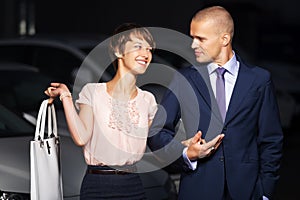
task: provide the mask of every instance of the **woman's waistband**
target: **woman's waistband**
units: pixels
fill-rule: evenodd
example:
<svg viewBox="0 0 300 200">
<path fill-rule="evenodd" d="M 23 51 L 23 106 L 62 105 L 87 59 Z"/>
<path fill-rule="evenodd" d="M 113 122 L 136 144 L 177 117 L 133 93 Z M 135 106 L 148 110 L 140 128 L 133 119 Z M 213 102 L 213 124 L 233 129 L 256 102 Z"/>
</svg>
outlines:
<svg viewBox="0 0 300 200">
<path fill-rule="evenodd" d="M 89 165 L 88 164 L 86 173 L 91 174 L 97 174 L 110 175 L 117 174 L 121 175 L 133 173 L 137 172 L 137 168 L 136 165 L 132 165 L 116 166 L 109 166 L 105 165 L 103 166 L 93 165 Z"/>
</svg>

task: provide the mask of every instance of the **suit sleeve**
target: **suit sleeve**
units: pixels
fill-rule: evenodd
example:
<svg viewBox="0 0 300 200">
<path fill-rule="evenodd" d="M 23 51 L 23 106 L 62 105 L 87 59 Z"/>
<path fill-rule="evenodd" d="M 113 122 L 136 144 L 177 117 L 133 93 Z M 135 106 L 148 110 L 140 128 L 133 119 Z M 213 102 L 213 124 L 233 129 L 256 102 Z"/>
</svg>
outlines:
<svg viewBox="0 0 300 200">
<path fill-rule="evenodd" d="M 282 156 L 283 134 L 281 126 L 278 108 L 277 101 L 275 95 L 274 88 L 271 79 L 270 74 L 268 80 L 263 90 L 263 97 L 260 115 L 259 116 L 259 129 L 258 140 L 260 155 L 260 179 L 261 179 L 264 192 L 264 195 L 271 199 L 275 188 L 276 183 L 279 178 L 279 172 L 280 164 Z"/>
<path fill-rule="evenodd" d="M 165 166 L 172 164 L 172 170 L 180 171 L 184 168 L 188 169 L 187 165 L 184 162 L 182 155 L 184 147 L 179 140 L 176 139 L 176 125 L 181 117 L 180 106 L 178 99 L 179 95 L 180 97 L 178 84 L 180 80 L 176 75 L 173 80 L 165 94 L 159 106 L 149 131 L 148 145 L 152 152 L 163 164 Z"/>
</svg>

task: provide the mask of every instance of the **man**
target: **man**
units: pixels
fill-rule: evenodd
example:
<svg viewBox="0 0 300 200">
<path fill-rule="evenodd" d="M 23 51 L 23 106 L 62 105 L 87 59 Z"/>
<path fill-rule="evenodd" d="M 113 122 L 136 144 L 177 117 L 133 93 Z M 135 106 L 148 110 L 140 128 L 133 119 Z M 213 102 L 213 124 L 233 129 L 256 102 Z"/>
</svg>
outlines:
<svg viewBox="0 0 300 200">
<path fill-rule="evenodd" d="M 179 199 L 186 200 L 200 199 L 209 200 L 235 199 L 239 200 L 266 199 L 272 199 L 275 186 L 279 176 L 280 161 L 282 156 L 282 149 L 283 137 L 276 100 L 270 74 L 264 69 L 246 64 L 232 49 L 232 42 L 234 30 L 234 25 L 232 17 L 223 7 L 213 6 L 201 10 L 193 16 L 190 26 L 190 34 L 193 40 L 192 45 L 199 66 L 193 66 L 182 69 L 175 77 L 164 97 L 150 129 L 148 144 L 152 151 L 168 163 L 175 160 L 174 155 L 183 154 L 173 163 L 182 170 L 179 192 Z M 181 118 L 188 138 L 193 138 L 184 142 L 187 147 L 174 139 L 176 135 L 176 125 Z M 223 71 L 220 75 L 217 71 Z"/>
</svg>

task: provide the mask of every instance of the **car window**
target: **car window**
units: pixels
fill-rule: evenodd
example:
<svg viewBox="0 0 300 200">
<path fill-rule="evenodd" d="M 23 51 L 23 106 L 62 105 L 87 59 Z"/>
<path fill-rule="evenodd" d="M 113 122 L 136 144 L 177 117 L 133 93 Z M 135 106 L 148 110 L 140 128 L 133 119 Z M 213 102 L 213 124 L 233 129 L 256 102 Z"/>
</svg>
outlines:
<svg viewBox="0 0 300 200">
<path fill-rule="evenodd" d="M 39 70 L 31 66 L 26 65 L 18 63 L 12 63 L 4 62 L 6 63 L 0 62 L 0 87 L 1 91 L 0 96 L 0 103 L 10 109 L 16 111 L 23 112 L 35 110 L 38 110 L 38 106 L 43 99 L 46 98 L 44 91 L 52 80 L 52 78 L 46 76 L 40 73 Z"/>
<path fill-rule="evenodd" d="M 58 49 L 39 47 L 15 47 L 13 48 L 9 47 L 4 51 L 0 51 L 1 59 L 2 60 L 18 62 L 38 67 L 40 72 L 49 76 L 55 78 L 56 81 L 72 82 L 70 74 L 74 69 L 80 67 L 82 61 L 73 56 L 69 53 Z"/>
<path fill-rule="evenodd" d="M 0 104 L 0 137 L 5 137 L 25 135 L 34 135 L 34 133 L 35 129 L 33 125 L 30 124 L 19 116 Z"/>
</svg>

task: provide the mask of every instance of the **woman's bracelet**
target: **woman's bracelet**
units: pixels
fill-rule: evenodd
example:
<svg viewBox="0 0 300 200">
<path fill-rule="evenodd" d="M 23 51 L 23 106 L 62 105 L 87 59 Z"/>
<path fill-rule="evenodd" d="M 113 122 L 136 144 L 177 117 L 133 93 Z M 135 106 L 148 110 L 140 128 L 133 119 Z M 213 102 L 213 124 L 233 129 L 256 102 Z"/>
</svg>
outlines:
<svg viewBox="0 0 300 200">
<path fill-rule="evenodd" d="M 63 99 L 63 98 L 68 97 L 72 97 L 70 92 L 69 92 L 66 91 L 62 93 L 59 98 L 61 102 Z"/>
</svg>

